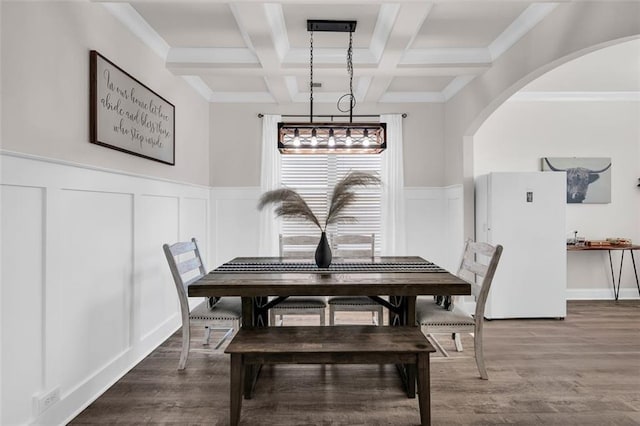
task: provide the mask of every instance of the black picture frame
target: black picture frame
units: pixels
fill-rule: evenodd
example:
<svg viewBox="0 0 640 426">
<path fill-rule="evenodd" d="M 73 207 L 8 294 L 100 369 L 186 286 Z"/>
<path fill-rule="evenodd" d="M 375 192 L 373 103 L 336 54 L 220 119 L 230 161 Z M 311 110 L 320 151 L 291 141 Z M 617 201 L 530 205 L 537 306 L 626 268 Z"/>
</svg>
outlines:
<svg viewBox="0 0 640 426">
<path fill-rule="evenodd" d="M 90 50 L 90 142 L 99 145 L 144 158 L 175 166 L 175 106 L 170 102 L 95 50 Z"/>
</svg>

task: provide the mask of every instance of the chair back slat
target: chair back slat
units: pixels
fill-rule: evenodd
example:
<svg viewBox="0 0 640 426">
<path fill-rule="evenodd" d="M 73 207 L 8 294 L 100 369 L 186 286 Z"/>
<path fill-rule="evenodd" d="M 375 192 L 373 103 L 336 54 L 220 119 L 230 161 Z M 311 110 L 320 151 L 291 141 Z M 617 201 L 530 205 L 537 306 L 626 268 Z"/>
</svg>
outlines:
<svg viewBox="0 0 640 426">
<path fill-rule="evenodd" d="M 476 317 L 483 317 L 486 302 L 491 285 L 503 248 L 501 245 L 493 246 L 487 243 L 467 240 L 458 272 L 458 276 L 470 282 L 472 293 L 476 299 L 476 309 L 475 313 Z M 467 277 L 470 273 L 475 279 Z"/>
<path fill-rule="evenodd" d="M 202 264 L 198 257 L 193 257 L 178 263 L 177 266 L 179 272 L 183 277 L 187 273 L 199 269 Z"/>
<path fill-rule="evenodd" d="M 313 259 L 321 236 L 300 235 L 292 236 L 285 236 L 280 233 L 279 240 L 279 257 L 298 258 L 304 258 Z"/>
<path fill-rule="evenodd" d="M 190 242 L 178 242 L 171 245 L 167 244 L 163 244 L 163 249 L 177 290 L 181 308 L 184 318 L 185 312 L 188 318 L 189 309 L 187 289 L 188 285 L 206 274 L 206 270 L 200 254 L 196 239 L 192 238 Z M 189 255 L 188 259 L 180 261 L 178 257 L 185 257 Z"/>
<path fill-rule="evenodd" d="M 362 258 L 366 257 L 370 258 L 374 257 L 375 249 L 375 234 L 338 234 L 332 235 L 331 241 L 333 254 L 337 257 L 348 258 Z"/>
<path fill-rule="evenodd" d="M 197 248 L 196 243 L 192 240 L 193 241 L 181 242 L 177 242 L 169 246 L 171 254 L 174 256 L 177 256 L 188 252 L 193 251 Z"/>
<path fill-rule="evenodd" d="M 478 275 L 484 277 L 486 274 L 488 269 L 488 265 L 481 264 L 475 261 L 469 262 L 466 258 L 461 266 L 461 269 L 475 275 Z"/>
</svg>

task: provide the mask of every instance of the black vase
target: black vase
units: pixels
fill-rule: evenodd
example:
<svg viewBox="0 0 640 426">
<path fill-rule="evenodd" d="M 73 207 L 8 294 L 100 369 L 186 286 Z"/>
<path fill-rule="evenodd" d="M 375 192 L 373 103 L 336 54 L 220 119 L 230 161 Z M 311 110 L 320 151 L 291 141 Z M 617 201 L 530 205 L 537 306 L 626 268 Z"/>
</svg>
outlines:
<svg viewBox="0 0 640 426">
<path fill-rule="evenodd" d="M 332 256 L 330 247 L 326 236 L 326 232 L 323 231 L 317 248 L 315 254 L 315 259 L 316 263 L 319 268 L 328 268 L 332 260 Z"/>
</svg>

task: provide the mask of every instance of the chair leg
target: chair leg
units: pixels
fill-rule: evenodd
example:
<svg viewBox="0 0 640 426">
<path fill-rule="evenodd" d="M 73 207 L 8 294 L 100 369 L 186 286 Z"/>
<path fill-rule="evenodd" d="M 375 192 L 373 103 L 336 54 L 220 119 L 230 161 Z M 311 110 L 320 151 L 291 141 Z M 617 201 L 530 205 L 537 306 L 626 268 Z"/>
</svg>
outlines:
<svg viewBox="0 0 640 426">
<path fill-rule="evenodd" d="M 481 330 L 475 332 L 474 339 L 474 346 L 476 363 L 480 374 L 481 379 L 488 380 L 488 375 L 484 361 L 482 331 Z"/>
<path fill-rule="evenodd" d="M 454 336 L 453 336 L 456 349 L 458 352 L 462 352 L 463 350 L 462 344 L 461 341 L 461 334 L 459 333 L 454 333 Z"/>
<path fill-rule="evenodd" d="M 228 338 L 233 335 L 234 331 L 234 328 L 229 328 L 225 333 L 223 337 L 219 340 L 214 349 L 219 349 L 226 340 Z"/>
<path fill-rule="evenodd" d="M 379 326 L 379 325 L 383 325 L 383 311 L 382 307 L 380 307 L 376 309 L 376 310 L 372 312 L 372 316 L 374 317 L 373 322 L 373 324 Z"/>
<path fill-rule="evenodd" d="M 333 305 L 329 305 L 329 316 L 330 326 L 334 326 L 335 324 L 335 313 L 336 313 L 335 309 Z"/>
<path fill-rule="evenodd" d="M 433 334 L 426 334 L 426 336 L 437 350 L 441 352 L 444 357 L 449 357 L 449 355 L 447 351 L 446 351 L 435 337 Z"/>
<path fill-rule="evenodd" d="M 209 326 L 205 326 L 205 331 L 202 345 L 208 345 L 209 343 L 211 330 Z"/>
<path fill-rule="evenodd" d="M 190 322 L 183 322 L 182 331 L 182 349 L 179 362 L 178 369 L 180 370 L 184 370 L 187 361 L 190 345 Z"/>
<path fill-rule="evenodd" d="M 319 313 L 320 319 L 320 324 L 321 326 L 325 326 L 326 325 L 326 321 L 325 317 L 326 315 L 324 307 L 323 309 L 321 309 Z"/>
<path fill-rule="evenodd" d="M 272 309 L 270 310 L 269 311 L 269 325 L 272 326 L 276 326 L 276 315 L 274 310 Z"/>
</svg>

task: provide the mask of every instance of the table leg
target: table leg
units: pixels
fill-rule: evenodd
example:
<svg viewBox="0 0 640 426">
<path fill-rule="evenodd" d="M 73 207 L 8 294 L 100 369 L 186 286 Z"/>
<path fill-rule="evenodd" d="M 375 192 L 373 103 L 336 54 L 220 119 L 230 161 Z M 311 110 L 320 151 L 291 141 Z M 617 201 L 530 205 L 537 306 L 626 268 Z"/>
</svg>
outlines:
<svg viewBox="0 0 640 426">
<path fill-rule="evenodd" d="M 640 282 L 638 277 L 638 273 L 636 267 L 635 259 L 634 257 L 633 250 L 629 250 L 631 255 L 632 262 L 637 286 L 639 294 L 640 296 Z"/>
<path fill-rule="evenodd" d="M 608 250 L 608 255 L 609 259 L 612 278 L 612 283 L 614 294 L 615 301 L 617 301 L 619 296 L 619 280 L 618 283 L 618 289 L 616 289 L 616 283 L 614 270 L 612 261 L 611 250 Z M 622 263 L 620 269 L 621 270 L 622 268 Z M 620 260 L 622 261 L 623 256 Z M 624 255 L 624 250 L 623 253 Z"/>
<path fill-rule="evenodd" d="M 619 271 L 618 281 L 616 295 L 615 294 L 616 300 L 618 300 L 620 292 L 621 277 L 623 265 L 624 256 L 625 250 L 622 250 L 621 255 L 621 259 Z"/>
<path fill-rule="evenodd" d="M 268 326 L 268 311 L 262 309 L 268 302 L 268 297 L 242 297 L 242 326 L 250 328 L 257 327 L 259 328 Z M 244 390 L 243 392 L 245 399 L 251 399 L 253 395 L 254 389 L 262 366 L 252 364 L 246 366 L 243 379 L 244 383 Z"/>
<path fill-rule="evenodd" d="M 389 300 L 392 305 L 398 308 L 396 312 L 389 311 L 389 323 L 393 326 L 405 326 L 410 325 L 415 326 L 416 316 L 415 312 L 416 302 L 416 296 L 390 296 Z M 406 391 L 408 398 L 416 398 L 416 370 L 414 365 L 410 364 L 397 364 L 396 366 Z"/>
<path fill-rule="evenodd" d="M 608 250 L 608 253 L 611 271 L 612 277 L 612 282 L 614 293 L 614 297 L 616 301 L 618 301 L 620 292 L 621 280 L 623 265 L 625 249 L 621 250 L 621 256 L 618 276 L 617 283 L 616 282 L 613 266 L 611 254 L 611 250 Z M 640 295 L 640 279 L 639 281 L 633 250 L 629 250 L 631 256 L 636 282 L 637 287 Z"/>
<path fill-rule="evenodd" d="M 404 326 L 416 326 L 416 296 L 406 296 L 404 301 L 405 305 L 405 317 Z M 409 398 L 416 398 L 416 365 L 405 365 L 405 369 L 407 372 L 407 394 Z"/>
<path fill-rule="evenodd" d="M 241 297 L 242 305 L 242 322 L 241 326 L 243 327 L 250 328 L 254 326 L 253 317 L 253 298 L 249 297 Z"/>
</svg>

